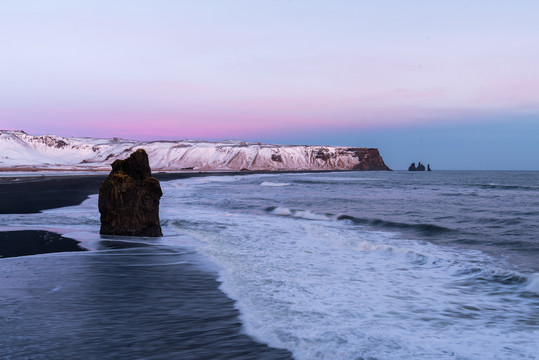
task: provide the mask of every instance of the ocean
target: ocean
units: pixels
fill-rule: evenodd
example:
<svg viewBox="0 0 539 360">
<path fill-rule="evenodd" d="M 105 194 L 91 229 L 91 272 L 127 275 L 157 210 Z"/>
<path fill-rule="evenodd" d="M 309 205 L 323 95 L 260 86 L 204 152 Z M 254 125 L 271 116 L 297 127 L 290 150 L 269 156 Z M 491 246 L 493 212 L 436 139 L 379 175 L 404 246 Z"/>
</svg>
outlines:
<svg viewBox="0 0 539 360">
<path fill-rule="evenodd" d="M 160 213 L 164 236 L 156 239 L 100 236 L 96 194 L 77 206 L 47 210 L 38 214 L 0 215 L 2 229 L 47 229 L 81 241 L 82 246 L 93 251 L 47 254 L 1 259 L 0 346 L 5 359 L 99 358 L 188 359 L 539 359 L 539 172 L 491 171 L 444 171 L 422 172 L 395 171 L 391 172 L 354 172 L 263 174 L 197 177 L 160 182 L 163 190 Z"/>
</svg>

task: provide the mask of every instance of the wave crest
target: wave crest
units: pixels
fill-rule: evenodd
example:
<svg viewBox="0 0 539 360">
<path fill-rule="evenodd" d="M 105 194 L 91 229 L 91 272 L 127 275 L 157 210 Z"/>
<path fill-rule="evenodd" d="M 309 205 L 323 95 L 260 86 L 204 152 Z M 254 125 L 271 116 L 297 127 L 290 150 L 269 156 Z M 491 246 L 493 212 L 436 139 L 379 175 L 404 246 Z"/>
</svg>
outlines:
<svg viewBox="0 0 539 360">
<path fill-rule="evenodd" d="M 290 186 L 290 183 L 285 183 L 271 182 L 265 181 L 260 184 L 262 186 L 277 187 Z"/>
</svg>

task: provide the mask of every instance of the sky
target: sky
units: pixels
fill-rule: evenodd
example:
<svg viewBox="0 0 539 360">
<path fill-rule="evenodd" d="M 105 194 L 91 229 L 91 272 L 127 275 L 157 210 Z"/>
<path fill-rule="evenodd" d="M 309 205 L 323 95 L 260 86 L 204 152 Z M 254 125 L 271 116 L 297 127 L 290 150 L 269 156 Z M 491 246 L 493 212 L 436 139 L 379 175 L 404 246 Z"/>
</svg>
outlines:
<svg viewBox="0 0 539 360">
<path fill-rule="evenodd" d="M 65 136 L 118 137 L 147 140 L 168 139 L 235 139 L 286 144 L 310 144 L 377 147 L 391 169 L 405 169 L 412 161 L 430 163 L 433 169 L 476 169 L 539 170 L 539 1 L 449 1 L 267 0 L 182 0 L 125 1 L 19 0 L 0 2 L 0 129 L 20 129 L 34 135 L 53 134 Z"/>
</svg>

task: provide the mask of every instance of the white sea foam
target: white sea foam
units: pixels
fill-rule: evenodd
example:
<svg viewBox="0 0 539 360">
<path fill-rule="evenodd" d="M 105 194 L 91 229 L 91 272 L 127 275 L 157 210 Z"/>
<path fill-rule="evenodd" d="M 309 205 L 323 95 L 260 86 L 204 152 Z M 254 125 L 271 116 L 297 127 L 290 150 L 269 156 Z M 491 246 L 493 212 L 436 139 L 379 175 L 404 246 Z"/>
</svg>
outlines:
<svg viewBox="0 0 539 360">
<path fill-rule="evenodd" d="M 242 180 L 249 175 L 241 176 L 233 176 L 220 175 L 216 176 L 209 176 L 193 177 L 182 179 L 167 181 L 162 183 L 162 186 L 166 187 L 170 186 L 175 188 L 182 187 L 186 187 L 192 185 L 198 185 L 212 183 L 228 183 Z"/>
<path fill-rule="evenodd" d="M 284 206 L 262 213 L 242 211 L 235 212 L 202 205 L 191 199 L 196 195 L 204 199 L 206 189 L 217 189 L 226 196 L 236 178 L 217 177 L 226 182 L 198 182 L 187 179 L 161 183 L 166 196 L 162 199 L 161 212 L 165 237 L 156 241 L 168 246 L 194 246 L 219 267 L 221 289 L 236 302 L 246 333 L 265 343 L 291 350 L 296 359 L 532 359 L 537 356 L 537 340 L 539 336 L 537 299 L 530 292 L 538 294 L 539 274 L 525 275 L 501 267 L 492 258 L 478 251 L 447 248 L 419 241 L 405 239 L 395 233 L 366 230 L 346 222 L 324 221 L 328 216 L 290 209 Z M 83 236 L 99 238 L 97 200 L 94 196 L 79 206 L 46 211 L 41 214 L 0 216 L 0 225 L 23 226 L 41 224 L 66 228 Z"/>
<path fill-rule="evenodd" d="M 300 211 L 295 211 L 293 214 L 294 217 L 299 218 L 310 220 L 327 220 L 330 218 L 328 217 L 320 214 L 314 213 L 308 210 L 298 210 Z"/>
<path fill-rule="evenodd" d="M 291 184 L 289 183 L 285 183 L 273 182 L 265 181 L 260 184 L 262 186 L 277 187 L 288 186 Z"/>
<path fill-rule="evenodd" d="M 354 176 L 346 177 L 339 177 L 333 176 L 329 177 L 324 175 L 323 176 L 314 174 L 314 177 L 311 173 L 312 180 L 319 181 L 325 181 L 334 183 L 335 182 L 351 182 L 372 181 L 381 181 L 384 179 L 380 178 L 370 178 Z"/>
<path fill-rule="evenodd" d="M 287 216 L 292 215 L 292 211 L 289 209 L 285 207 L 277 207 L 270 212 L 275 215 Z"/>
<path fill-rule="evenodd" d="M 528 276 L 528 282 L 526 286 L 526 290 L 527 290 L 534 293 L 539 295 L 539 273 L 534 273 Z"/>
<path fill-rule="evenodd" d="M 270 214 L 282 216 L 288 216 L 310 220 L 330 220 L 335 218 L 333 217 L 317 213 L 307 210 L 297 210 L 291 209 L 284 207 L 276 207 L 269 211 Z"/>
<path fill-rule="evenodd" d="M 50 292 L 55 292 L 59 291 L 62 287 L 61 285 L 58 285 L 56 286 L 49 291 Z"/>
<path fill-rule="evenodd" d="M 270 216 L 265 214 L 225 213 L 217 209 L 193 206 L 177 214 L 185 223 L 176 230 L 199 239 L 205 243 L 201 251 L 220 267 L 221 289 L 236 301 L 247 333 L 272 346 L 290 349 L 296 359 L 350 359 L 355 358 L 398 359 L 510 359 L 531 357 L 536 353 L 535 340 L 539 334 L 537 326 L 520 325 L 537 313 L 526 299 L 519 296 L 515 289 L 519 284 L 505 284 L 495 280 L 500 276 L 513 277 L 512 273 L 492 265 L 492 259 L 478 251 L 450 249 L 418 241 L 403 239 L 394 233 L 367 231 L 344 222 L 325 221 L 303 221 L 312 215 L 280 206 L 269 211 Z M 320 220 L 324 216 L 315 214 L 315 220 Z"/>
</svg>

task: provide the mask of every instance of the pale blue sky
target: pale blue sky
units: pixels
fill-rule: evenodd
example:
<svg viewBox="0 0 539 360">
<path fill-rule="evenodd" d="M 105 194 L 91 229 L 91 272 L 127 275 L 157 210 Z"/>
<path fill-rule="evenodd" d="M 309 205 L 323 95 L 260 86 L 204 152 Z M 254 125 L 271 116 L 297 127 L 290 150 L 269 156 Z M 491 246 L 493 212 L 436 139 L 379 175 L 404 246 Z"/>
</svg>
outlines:
<svg viewBox="0 0 539 360">
<path fill-rule="evenodd" d="M 69 136 L 118 136 L 143 139 L 232 138 L 283 143 L 293 142 L 378 147 L 392 168 L 403 168 L 423 155 L 437 168 L 475 168 L 538 169 L 539 73 L 536 65 L 539 61 L 539 1 L 444 1 L 89 1 L 20 1 L 0 3 L 0 44 L 3 53 L 0 68 L 0 128 L 19 128 L 35 134 L 52 133 Z M 491 161 L 495 158 L 523 159 L 517 163 Z M 465 156 L 456 162 L 453 155 Z"/>
</svg>

